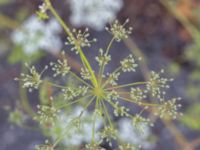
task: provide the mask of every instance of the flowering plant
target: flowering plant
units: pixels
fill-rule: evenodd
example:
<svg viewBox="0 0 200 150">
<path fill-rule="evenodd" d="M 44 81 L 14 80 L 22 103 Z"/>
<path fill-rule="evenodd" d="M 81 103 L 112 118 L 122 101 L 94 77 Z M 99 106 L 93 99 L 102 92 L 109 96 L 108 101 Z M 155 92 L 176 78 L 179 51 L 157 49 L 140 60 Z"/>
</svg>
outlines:
<svg viewBox="0 0 200 150">
<path fill-rule="evenodd" d="M 159 73 L 152 71 L 150 74 L 150 79 L 147 81 L 140 81 L 132 83 L 120 84 L 118 82 L 119 77 L 123 74 L 135 72 L 138 66 L 137 62 L 142 58 L 135 58 L 131 54 L 119 62 L 119 66 L 112 72 L 106 74 L 105 69 L 111 60 L 110 50 L 112 45 L 115 41 L 119 42 L 127 38 L 132 32 L 132 27 L 125 28 L 129 21 L 128 18 L 123 25 L 118 22 L 120 21 L 115 21 L 110 27 L 106 27 L 106 30 L 113 36 L 107 47 L 103 49 L 99 49 L 99 54 L 95 58 L 99 66 L 98 72 L 92 68 L 90 63 L 83 51 L 83 48 L 92 46 L 90 45 L 98 40 L 90 38 L 89 30 L 87 28 L 83 31 L 75 29 L 70 30 L 69 28 L 57 13 L 49 0 L 44 0 L 44 2 L 37 13 L 42 19 L 48 19 L 47 11 L 50 11 L 64 29 L 68 36 L 66 44 L 71 46 L 71 50 L 75 52 L 75 54 L 79 55 L 82 63 L 82 67 L 79 74 L 75 73 L 69 65 L 68 61 L 65 56 L 65 51 L 60 52 L 62 57 L 55 62 L 50 62 L 50 67 L 54 73 L 52 78 L 71 76 L 79 81 L 78 85 L 62 85 L 43 80 L 42 77 L 43 72 L 49 67 L 45 66 L 44 70 L 40 74 L 35 67 L 28 67 L 30 72 L 29 74 L 21 74 L 21 77 L 15 79 L 23 82 L 23 87 L 27 88 L 31 91 L 38 88 L 44 82 L 59 90 L 59 92 L 62 96 L 62 101 L 59 103 L 52 97 L 49 103 L 44 105 L 38 105 L 38 110 L 34 118 L 34 119 L 40 123 L 42 127 L 50 129 L 54 127 L 59 118 L 60 115 L 71 106 L 72 110 L 77 106 L 82 105 L 82 110 L 77 115 L 70 118 L 60 136 L 56 138 L 53 144 L 48 142 L 43 145 L 37 145 L 37 150 L 53 150 L 59 147 L 59 143 L 67 136 L 67 133 L 73 130 L 77 131 L 82 129 L 84 122 L 83 118 L 85 113 L 88 113 L 92 119 L 91 130 L 91 138 L 90 142 L 86 144 L 85 149 L 90 150 L 103 150 L 101 143 L 106 142 L 111 148 L 113 145 L 113 141 L 119 139 L 118 131 L 113 122 L 114 117 L 124 117 L 132 120 L 132 124 L 137 130 L 142 132 L 144 125 L 153 126 L 153 122 L 148 118 L 144 117 L 143 114 L 146 111 L 150 111 L 161 118 L 175 119 L 182 114 L 177 111 L 181 105 L 177 102 L 181 99 L 179 98 L 166 99 L 166 91 L 169 87 L 169 82 L 173 81 L 172 79 L 168 79 L 161 76 L 164 72 L 163 70 Z M 132 108 L 122 104 L 122 101 L 143 107 L 141 111 L 135 114 L 131 113 Z M 131 150 L 135 149 L 135 146 L 129 143 L 125 144 L 120 144 L 120 141 L 117 149 L 124 150 Z M 99 131 L 96 130 L 99 119 L 96 118 L 101 118 L 103 126 Z M 152 97 L 152 102 L 147 99 Z M 127 93 L 124 88 L 129 89 Z"/>
</svg>

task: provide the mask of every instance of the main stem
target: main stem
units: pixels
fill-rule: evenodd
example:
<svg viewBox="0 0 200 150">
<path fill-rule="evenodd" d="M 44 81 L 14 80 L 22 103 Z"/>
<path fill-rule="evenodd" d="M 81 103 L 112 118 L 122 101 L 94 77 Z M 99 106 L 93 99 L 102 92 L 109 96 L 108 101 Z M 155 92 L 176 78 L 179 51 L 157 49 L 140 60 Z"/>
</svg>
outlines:
<svg viewBox="0 0 200 150">
<path fill-rule="evenodd" d="M 67 35 L 73 39 L 75 39 L 74 35 L 72 33 L 69 28 L 66 24 L 58 14 L 54 8 L 53 7 L 50 1 L 51 0 L 45 0 L 45 2 L 49 9 L 57 20 L 61 25 L 66 33 L 67 33 Z M 98 83 L 95 75 L 90 64 L 89 63 L 80 46 L 78 49 L 78 50 L 81 60 L 85 66 L 86 66 L 90 73 L 92 78 L 91 80 L 92 84 L 96 87 L 98 86 Z"/>
</svg>

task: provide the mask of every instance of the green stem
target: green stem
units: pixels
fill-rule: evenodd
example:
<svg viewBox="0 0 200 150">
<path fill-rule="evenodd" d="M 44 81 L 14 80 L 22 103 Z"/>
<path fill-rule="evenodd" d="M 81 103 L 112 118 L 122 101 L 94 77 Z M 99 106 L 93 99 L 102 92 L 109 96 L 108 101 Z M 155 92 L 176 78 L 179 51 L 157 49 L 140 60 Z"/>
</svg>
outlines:
<svg viewBox="0 0 200 150">
<path fill-rule="evenodd" d="M 108 113 L 107 107 L 105 105 L 104 100 L 99 101 L 102 102 L 103 108 L 105 112 L 106 116 L 111 127 L 113 127 L 111 119 Z"/>
<path fill-rule="evenodd" d="M 20 91 L 19 91 L 20 93 L 20 97 L 22 105 L 25 110 L 30 116 L 34 116 L 35 114 L 28 100 L 27 94 L 26 93 L 26 89 L 22 88 L 22 84 L 23 84 L 21 81 L 21 79 L 19 85 L 20 83 L 19 87 L 20 85 Z M 23 65 L 22 70 L 24 73 L 26 70 L 26 69 Z"/>
<path fill-rule="evenodd" d="M 100 83 L 101 83 L 103 74 L 104 72 L 105 67 L 105 63 L 103 62 L 104 63 L 100 66 L 99 75 L 98 75 L 100 79 Z M 107 47 L 105 55 L 108 55 L 110 49 L 114 41 L 114 38 L 112 38 L 108 45 L 108 47 Z"/>
<path fill-rule="evenodd" d="M 54 16 L 58 21 L 60 23 L 64 30 L 67 34 L 67 35 L 73 39 L 75 39 L 74 35 L 71 32 L 69 28 L 66 24 L 58 14 L 56 11 L 53 7 L 50 1 L 51 0 L 45 0 L 45 2 L 49 9 L 52 13 Z M 91 80 L 94 86 L 97 87 L 98 85 L 96 77 L 88 61 L 81 48 L 79 47 L 78 46 L 78 51 L 82 61 L 85 66 L 86 66 L 90 73 L 92 77 L 92 79 Z"/>
<path fill-rule="evenodd" d="M 93 87 L 82 79 L 77 75 L 71 71 L 69 72 L 77 79 L 81 82 L 90 87 L 90 88 L 94 88 Z"/>
<path fill-rule="evenodd" d="M 146 82 L 133 82 L 135 83 L 126 84 L 112 87 L 105 89 L 107 90 L 111 90 L 121 88 L 128 87 L 128 86 L 141 85 L 148 83 Z"/>
<path fill-rule="evenodd" d="M 102 86 L 103 88 L 110 82 L 111 78 L 109 77 Z M 122 67 L 121 66 L 117 68 L 117 70 L 116 68 L 114 72 L 111 73 L 114 74 L 121 70 Z"/>
<path fill-rule="evenodd" d="M 92 134 L 92 143 L 96 142 L 95 141 L 95 124 L 96 116 L 96 112 L 93 117 L 93 121 Z M 98 105 L 98 103 L 99 99 L 97 98 L 95 106 L 95 111 L 97 109 Z"/>
<path fill-rule="evenodd" d="M 58 109 L 62 109 L 63 108 L 71 105 L 77 103 L 85 98 L 90 97 L 92 95 L 87 95 L 85 96 L 80 98 L 76 100 L 71 102 L 72 103 L 68 103 L 64 105 L 58 107 Z"/>
<path fill-rule="evenodd" d="M 118 97 L 121 99 L 125 101 L 130 102 L 136 104 L 140 106 L 142 105 L 143 106 L 149 106 L 156 107 L 160 105 L 158 104 L 147 103 L 141 102 L 134 102 L 133 100 L 126 98 L 122 97 Z"/>
</svg>

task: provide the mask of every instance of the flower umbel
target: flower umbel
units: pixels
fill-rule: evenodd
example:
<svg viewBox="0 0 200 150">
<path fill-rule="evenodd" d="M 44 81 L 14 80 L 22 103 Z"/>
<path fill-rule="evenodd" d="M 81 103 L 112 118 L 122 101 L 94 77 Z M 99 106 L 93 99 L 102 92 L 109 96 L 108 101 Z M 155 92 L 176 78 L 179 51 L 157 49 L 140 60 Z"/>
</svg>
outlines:
<svg viewBox="0 0 200 150">
<path fill-rule="evenodd" d="M 89 29 L 87 28 L 86 27 L 85 31 L 84 31 L 73 29 L 73 31 L 72 31 L 74 35 L 72 38 L 72 36 L 67 38 L 68 41 L 64 43 L 67 45 L 71 45 L 72 46 L 71 51 L 75 51 L 76 55 L 77 54 L 79 53 L 79 49 L 85 47 L 90 47 L 91 45 L 91 43 L 98 41 L 95 38 L 91 40 L 88 40 L 88 37 L 91 35 L 88 33 Z"/>
<path fill-rule="evenodd" d="M 125 26 L 129 21 L 129 19 L 128 19 L 124 22 L 125 23 L 121 25 L 118 20 L 114 21 L 115 22 L 111 25 L 110 30 L 107 26 L 106 29 L 107 31 L 112 34 L 116 41 L 119 42 L 122 40 L 127 39 L 128 37 L 132 32 L 133 28 L 131 27 L 130 26 L 127 30 L 125 27 Z"/>
<path fill-rule="evenodd" d="M 41 73 L 39 73 L 37 72 L 35 67 L 33 65 L 30 69 L 28 65 L 29 64 L 25 64 L 26 66 L 29 70 L 30 74 L 25 74 L 21 73 L 21 77 L 19 78 L 15 78 L 15 80 L 19 80 L 23 82 L 23 86 L 24 88 L 28 88 L 30 92 L 31 92 L 33 88 L 35 89 L 39 89 L 38 88 L 42 81 L 41 78 L 41 76 L 43 73 L 48 67 L 49 66 L 45 66 L 45 67 Z"/>
<path fill-rule="evenodd" d="M 64 50 L 61 54 L 63 58 L 62 60 L 58 59 L 57 62 L 58 63 L 51 62 L 50 65 L 51 66 L 53 71 L 55 72 L 53 76 L 55 77 L 59 75 L 65 76 L 68 72 L 69 74 L 70 68 L 68 65 L 67 60 L 65 57 L 65 53 Z"/>
<path fill-rule="evenodd" d="M 52 106 L 42 105 L 38 105 L 37 108 L 38 108 L 37 115 L 33 118 L 36 120 L 42 125 L 48 125 L 46 126 L 53 125 L 54 125 L 55 121 L 56 117 L 57 119 L 57 113 L 60 111 L 58 110 L 54 107 Z"/>
<path fill-rule="evenodd" d="M 157 110 L 156 115 L 158 115 L 162 118 L 169 118 L 176 119 L 177 117 L 182 115 L 183 114 L 178 112 L 178 111 L 181 107 L 181 104 L 177 102 L 181 100 L 181 98 L 173 98 L 173 99 L 166 101 L 163 99 L 162 98 L 161 103 L 159 107 L 158 108 L 158 112 Z"/>
<path fill-rule="evenodd" d="M 166 83 L 172 79 L 163 78 L 158 74 L 152 71 L 150 80 L 146 82 L 138 82 L 123 84 L 119 84 L 117 83 L 119 76 L 124 73 L 135 72 L 138 65 L 132 55 L 128 55 L 128 57 L 121 61 L 118 68 L 111 72 L 107 72 L 105 68 L 111 59 L 111 56 L 109 51 L 113 42 L 116 41 L 118 42 L 127 38 L 130 33 L 131 35 L 132 28 L 125 29 L 125 26 L 128 22 L 128 20 L 122 25 L 116 20 L 110 29 L 106 28 L 113 36 L 105 52 L 101 48 L 99 51 L 99 55 L 95 58 L 99 65 L 97 72 L 94 71 L 98 68 L 93 69 L 89 61 L 83 52 L 82 48 L 86 47 L 90 47 L 92 42 L 96 41 L 95 39 L 91 40 L 88 40 L 89 35 L 87 27 L 84 32 L 75 29 L 71 32 L 67 25 L 62 20 L 51 5 L 48 5 L 50 10 L 64 28 L 68 36 L 68 41 L 66 44 L 72 46 L 71 50 L 80 56 L 83 68 L 79 70 L 81 74 L 77 74 L 71 71 L 66 59 L 57 60 L 57 63 L 51 63 L 52 70 L 56 72 L 53 77 L 60 75 L 65 76 L 67 73 L 78 81 L 71 84 L 67 83 L 63 85 L 51 84 L 53 88 L 57 88 L 55 96 L 59 99 L 61 94 L 61 104 L 56 101 L 51 102 L 50 105 L 38 106 L 38 112 L 36 118 L 36 120 L 42 124 L 46 124 L 51 123 L 50 126 L 54 123 L 59 111 L 73 110 L 75 105 L 79 104 L 84 108 L 77 117 L 72 117 L 68 123 L 71 127 L 73 126 L 80 129 L 83 125 L 82 118 L 86 110 L 90 110 L 90 114 L 92 119 L 92 126 L 88 130 L 88 135 L 91 130 L 91 143 L 85 147 L 89 150 L 101 150 L 97 137 L 99 136 L 101 142 L 107 142 L 111 148 L 113 144 L 113 140 L 118 140 L 118 133 L 114 125 L 113 126 L 114 117 L 125 117 L 133 119 L 133 125 L 141 131 L 142 124 L 151 125 L 150 119 L 142 117 L 144 111 L 148 111 L 149 106 L 154 108 L 154 110 L 161 111 L 161 114 L 168 113 L 169 117 L 175 118 L 176 113 L 179 106 L 175 105 L 177 99 L 170 101 L 165 101 L 161 99 L 161 95 L 163 95 L 168 86 Z M 31 87 L 37 88 L 42 83 L 41 74 L 37 73 L 35 66 L 30 69 L 30 75 L 23 75 L 24 87 L 30 88 Z M 144 108 L 137 114 L 132 114 L 130 110 L 133 107 L 124 105 L 121 101 L 135 105 Z M 96 122 L 97 114 L 102 117 L 104 125 L 100 131 L 96 133 Z M 146 96 L 147 92 L 156 97 L 160 100 L 159 103 L 150 103 Z M 65 136 L 61 136 L 55 142 L 54 147 L 61 142 Z M 130 88 L 131 92 L 124 91 L 124 88 Z M 45 2 L 50 2 L 49 0 L 45 0 Z"/>
<path fill-rule="evenodd" d="M 129 55 L 128 57 L 120 62 L 122 67 L 122 71 L 124 72 L 128 72 L 135 71 L 135 68 L 139 65 L 136 64 L 135 60 L 132 55 Z"/>
</svg>

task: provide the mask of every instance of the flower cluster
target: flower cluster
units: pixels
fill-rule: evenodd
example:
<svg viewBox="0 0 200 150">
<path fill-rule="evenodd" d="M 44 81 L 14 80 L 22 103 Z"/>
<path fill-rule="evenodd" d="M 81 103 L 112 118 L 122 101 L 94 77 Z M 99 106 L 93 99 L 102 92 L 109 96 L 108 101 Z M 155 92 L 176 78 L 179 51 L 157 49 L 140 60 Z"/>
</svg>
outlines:
<svg viewBox="0 0 200 150">
<path fill-rule="evenodd" d="M 160 74 L 151 71 L 151 77 L 149 81 L 145 82 L 138 82 L 123 84 L 119 84 L 117 83 L 119 76 L 124 73 L 135 72 L 138 65 L 132 55 L 128 55 L 128 57 L 121 61 L 119 66 L 112 72 L 105 72 L 107 65 L 111 59 L 110 52 L 111 46 L 114 41 L 120 41 L 126 39 L 131 32 L 132 28 L 125 29 L 125 25 L 128 23 L 128 19 L 122 26 L 117 20 L 110 28 L 106 28 L 113 36 L 110 43 L 109 43 L 105 53 L 104 53 L 102 49 L 99 50 L 99 56 L 95 57 L 96 60 L 99 64 L 99 68 L 98 73 L 94 72 L 92 66 L 83 52 L 82 48 L 91 46 L 91 42 L 97 41 L 94 39 L 88 41 L 89 35 L 87 27 L 84 31 L 74 29 L 72 32 L 65 26 L 65 30 L 69 36 L 66 44 L 72 46 L 71 50 L 80 56 L 83 68 L 81 70 L 79 75 L 71 71 L 66 59 L 57 60 L 56 63 L 50 63 L 50 66 L 55 73 L 53 77 L 60 75 L 64 76 L 68 73 L 78 81 L 77 83 L 60 85 L 52 83 L 52 87 L 60 89 L 61 93 L 56 93 L 55 97 L 59 98 L 62 97 L 62 102 L 53 101 L 50 105 L 38 106 L 38 111 L 35 119 L 42 124 L 50 124 L 51 130 L 49 132 L 53 135 L 55 130 L 54 126 L 59 120 L 59 115 L 64 114 L 66 123 L 61 129 L 62 133 L 56 134 L 55 142 L 54 146 L 66 138 L 67 140 L 66 145 L 70 145 L 68 140 L 75 140 L 72 142 L 80 144 L 83 142 L 92 143 L 87 145 L 86 148 L 92 150 L 99 150 L 103 149 L 98 146 L 101 142 L 107 142 L 111 148 L 113 144 L 113 140 L 119 140 L 118 136 L 118 132 L 116 128 L 113 124 L 114 117 L 124 117 L 132 119 L 132 127 L 140 131 L 144 131 L 144 126 L 152 126 L 150 119 L 142 117 L 143 112 L 147 111 L 149 107 L 153 106 L 155 110 L 160 111 L 161 117 L 166 113 L 167 113 L 169 117 L 175 118 L 174 116 L 178 114 L 179 105 L 175 104 L 177 100 L 165 101 L 161 99 L 161 95 L 163 95 L 165 91 L 164 90 L 169 87 L 166 83 L 172 79 L 161 78 Z M 41 74 L 37 73 L 34 67 L 30 69 L 31 75 L 23 75 L 24 79 L 24 87 L 32 87 L 37 88 L 42 83 Z M 130 107 L 122 105 L 121 101 L 128 102 L 144 108 L 137 115 L 131 114 Z M 159 98 L 159 104 L 155 103 L 148 103 L 146 99 L 147 92 L 148 92 L 155 97 Z M 74 105 L 82 106 L 81 112 L 72 117 L 68 111 L 72 111 L 75 109 Z M 103 119 L 103 123 L 101 123 L 101 131 L 99 126 L 97 127 L 99 115 Z M 86 119 L 84 116 L 86 112 L 88 116 L 90 124 L 84 123 Z M 56 11 L 52 11 L 59 22 L 61 18 L 55 15 Z M 131 92 L 125 92 L 123 88 L 129 88 Z M 84 136 L 79 136 L 82 131 Z M 124 147 L 130 148 L 130 144 Z M 111 110 L 108 105 L 112 107 Z M 45 1 L 49 2 L 51 1 L 47 0 Z"/>
<path fill-rule="evenodd" d="M 102 132 L 100 132 L 100 134 L 101 138 L 106 140 L 106 142 L 108 142 L 111 147 L 112 145 L 112 140 L 116 140 L 117 138 L 117 130 L 110 126 L 105 126 Z"/>
<path fill-rule="evenodd" d="M 43 73 L 48 67 L 49 66 L 45 66 L 45 67 L 41 73 L 39 73 L 37 72 L 35 67 L 33 65 L 30 69 L 28 65 L 29 64 L 25 64 L 26 66 L 29 70 L 30 74 L 27 74 L 21 73 L 21 77 L 19 78 L 15 78 L 15 80 L 21 80 L 23 83 L 23 88 L 28 88 L 30 92 L 31 92 L 33 88 L 35 89 L 39 89 L 38 88 L 42 81 L 41 78 L 41 76 Z"/>
<path fill-rule="evenodd" d="M 54 107 L 52 106 L 42 105 L 38 105 L 37 107 L 38 109 L 37 114 L 34 118 L 34 120 L 36 120 L 42 125 L 55 125 L 55 121 L 57 117 L 57 112 L 58 114 L 60 110 L 58 110 Z"/>
<path fill-rule="evenodd" d="M 162 98 L 161 103 L 159 107 L 158 108 L 158 112 L 157 110 L 156 115 L 158 115 L 162 118 L 169 118 L 176 119 L 177 117 L 182 115 L 183 114 L 178 112 L 178 111 L 181 107 L 181 104 L 177 102 L 181 100 L 181 98 L 173 98 L 173 99 L 166 101 L 163 99 Z"/>
<path fill-rule="evenodd" d="M 118 77 L 119 79 L 120 72 L 116 72 L 118 73 L 109 73 L 111 74 L 108 73 L 109 78 L 108 76 L 109 79 L 109 82 L 108 83 L 112 85 L 112 86 L 117 85 Z"/>
<path fill-rule="evenodd" d="M 165 89 L 168 89 L 169 87 L 168 82 L 174 81 L 172 80 L 174 79 L 169 79 L 161 77 L 160 74 L 153 71 L 151 71 L 150 75 L 150 79 L 147 84 L 147 90 L 150 91 L 151 95 L 154 97 L 160 98 L 163 95 L 165 95 Z M 161 74 L 164 73 L 164 70 L 161 70 Z"/>
<path fill-rule="evenodd" d="M 73 36 L 70 36 L 66 39 L 69 41 L 65 42 L 66 45 L 70 45 L 72 46 L 71 51 L 75 51 L 76 55 L 77 53 L 78 55 L 80 48 L 86 47 L 90 47 L 92 45 L 90 44 L 97 41 L 97 39 L 88 40 L 88 37 L 91 35 L 88 33 L 89 29 L 87 28 L 86 27 L 85 31 L 84 31 L 73 29 Z"/>
<path fill-rule="evenodd" d="M 124 116 L 129 117 L 129 112 L 128 114 L 129 108 L 127 108 L 124 106 L 119 106 L 119 102 L 116 102 L 115 104 L 114 115 L 117 117 L 121 116 L 122 118 Z"/>
<path fill-rule="evenodd" d="M 131 27 L 130 26 L 127 30 L 125 27 L 125 26 L 129 21 L 129 19 L 128 19 L 124 22 L 125 23 L 121 25 L 119 22 L 120 21 L 115 20 L 117 21 L 114 21 L 113 25 L 112 23 L 110 30 L 107 26 L 106 29 L 107 31 L 111 33 L 116 41 L 120 42 L 120 41 L 128 38 L 128 37 L 132 32 L 133 28 Z"/>
<path fill-rule="evenodd" d="M 99 55 L 95 57 L 96 61 L 99 63 L 99 67 L 100 66 L 104 65 L 102 64 L 107 65 L 110 60 L 111 60 L 111 56 L 103 52 L 103 49 L 99 49 Z"/>
<path fill-rule="evenodd" d="M 58 63 L 51 62 L 50 65 L 51 66 L 53 71 L 55 72 L 53 76 L 55 77 L 59 75 L 65 76 L 68 72 L 69 74 L 70 69 L 69 65 L 68 67 L 67 59 L 65 59 L 65 54 L 63 50 L 62 54 L 63 58 L 62 60 L 58 59 L 57 62 Z"/>
<path fill-rule="evenodd" d="M 131 88 L 130 95 L 130 97 L 131 99 L 139 104 L 140 102 L 141 101 L 146 98 L 146 96 L 142 89 L 137 87 L 138 88 Z"/>
<path fill-rule="evenodd" d="M 91 77 L 91 75 L 88 69 L 86 68 L 81 68 L 81 73 L 80 71 L 81 77 L 85 80 L 89 80 Z"/>
<path fill-rule="evenodd" d="M 122 67 L 122 71 L 124 72 L 128 72 L 135 71 L 135 68 L 139 65 L 136 64 L 135 60 L 132 55 L 129 55 L 128 57 L 120 62 Z"/>
<path fill-rule="evenodd" d="M 145 118 L 138 114 L 136 114 L 133 118 L 133 124 L 136 129 L 138 129 L 139 132 L 143 132 L 144 130 L 143 126 L 144 128 L 144 125 L 150 126 L 153 126 L 153 122 L 152 124 L 149 118 Z"/>
</svg>

